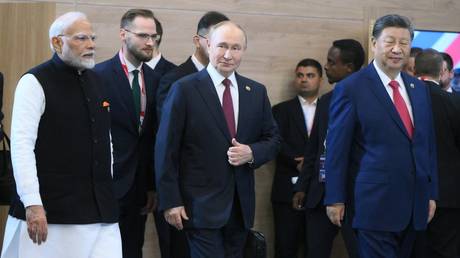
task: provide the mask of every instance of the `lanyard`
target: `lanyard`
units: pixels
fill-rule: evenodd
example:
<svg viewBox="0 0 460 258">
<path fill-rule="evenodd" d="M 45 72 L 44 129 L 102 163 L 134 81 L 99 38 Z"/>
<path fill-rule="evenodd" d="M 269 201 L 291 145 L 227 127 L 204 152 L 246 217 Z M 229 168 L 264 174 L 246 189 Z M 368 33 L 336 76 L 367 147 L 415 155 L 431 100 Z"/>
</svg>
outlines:
<svg viewBox="0 0 460 258">
<path fill-rule="evenodd" d="M 127 65 L 123 55 L 123 49 L 121 49 L 119 53 L 119 57 L 121 62 L 122 68 L 129 81 L 129 73 Z M 141 90 L 141 95 L 145 96 L 145 83 L 142 69 L 140 69 L 141 83 L 140 82 Z M 140 111 L 141 120 L 143 120 L 145 114 L 145 110 L 142 110 L 143 105 L 141 105 L 141 113 Z M 141 102 L 142 104 L 142 99 Z"/>
</svg>

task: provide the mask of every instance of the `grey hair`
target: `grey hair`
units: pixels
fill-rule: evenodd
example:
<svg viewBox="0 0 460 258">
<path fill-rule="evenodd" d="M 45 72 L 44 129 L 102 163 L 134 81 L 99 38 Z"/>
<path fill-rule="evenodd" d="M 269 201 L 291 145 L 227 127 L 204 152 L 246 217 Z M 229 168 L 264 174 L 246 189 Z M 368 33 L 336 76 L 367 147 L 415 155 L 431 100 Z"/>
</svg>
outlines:
<svg viewBox="0 0 460 258">
<path fill-rule="evenodd" d="M 87 16 L 83 13 L 82 12 L 78 12 L 72 11 L 74 12 L 68 12 L 58 17 L 51 25 L 49 29 L 49 34 L 50 46 L 53 53 L 55 52 L 52 42 L 52 38 L 63 34 L 66 29 L 67 29 L 73 24 L 77 21 L 82 19 L 86 20 Z"/>
</svg>

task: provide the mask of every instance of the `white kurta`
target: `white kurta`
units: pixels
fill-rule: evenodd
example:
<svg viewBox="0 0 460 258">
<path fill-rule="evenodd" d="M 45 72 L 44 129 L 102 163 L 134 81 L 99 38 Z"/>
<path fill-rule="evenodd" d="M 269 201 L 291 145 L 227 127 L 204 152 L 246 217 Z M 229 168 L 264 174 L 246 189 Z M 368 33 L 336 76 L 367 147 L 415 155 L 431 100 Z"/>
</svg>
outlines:
<svg viewBox="0 0 460 258">
<path fill-rule="evenodd" d="M 26 222 L 9 216 L 7 221 L 1 258 L 63 258 L 76 258 L 91 257 L 122 258 L 121 240 L 118 223 L 107 224 L 67 225 L 48 224 L 48 238 L 46 242 L 40 245 L 34 244 L 28 235 Z M 34 151 L 40 119 L 45 109 L 45 97 L 42 87 L 33 74 L 26 74 L 19 80 L 15 95 L 11 128 L 11 156 L 14 170 L 17 192 L 25 207 L 32 205 L 42 205 L 39 189 L 39 183 L 37 175 L 35 155 Z"/>
</svg>

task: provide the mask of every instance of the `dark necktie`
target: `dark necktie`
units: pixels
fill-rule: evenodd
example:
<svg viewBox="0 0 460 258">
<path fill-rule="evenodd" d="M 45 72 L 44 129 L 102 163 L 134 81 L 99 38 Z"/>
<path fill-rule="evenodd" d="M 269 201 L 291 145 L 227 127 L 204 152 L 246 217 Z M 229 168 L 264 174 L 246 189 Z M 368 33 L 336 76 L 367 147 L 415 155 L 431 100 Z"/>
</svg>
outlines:
<svg viewBox="0 0 460 258">
<path fill-rule="evenodd" d="M 413 127 L 407 106 L 399 91 L 399 84 L 397 81 L 394 80 L 390 81 L 389 85 L 393 90 L 393 101 L 396 108 L 405 127 L 410 138 L 412 139 L 414 127 Z"/>
<path fill-rule="evenodd" d="M 225 87 L 224 93 L 223 94 L 223 98 L 222 105 L 225 117 L 230 134 L 231 138 L 234 138 L 236 135 L 235 119 L 234 114 L 233 103 L 230 89 L 231 83 L 230 79 L 225 78 L 222 83 Z"/>
<path fill-rule="evenodd" d="M 139 81 L 138 77 L 139 71 L 140 70 L 133 70 L 132 73 L 133 73 L 132 90 L 133 99 L 135 110 L 136 118 L 139 124 L 140 120 L 141 95 Z"/>
</svg>

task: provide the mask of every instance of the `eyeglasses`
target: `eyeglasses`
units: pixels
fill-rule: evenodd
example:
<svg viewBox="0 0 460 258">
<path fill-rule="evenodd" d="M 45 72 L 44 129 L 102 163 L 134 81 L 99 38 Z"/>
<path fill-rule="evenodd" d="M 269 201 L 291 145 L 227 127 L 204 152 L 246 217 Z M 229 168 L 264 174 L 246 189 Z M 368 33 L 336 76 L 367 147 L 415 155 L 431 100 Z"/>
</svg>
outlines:
<svg viewBox="0 0 460 258">
<path fill-rule="evenodd" d="M 204 39 L 208 39 L 207 36 L 202 36 L 204 35 L 197 34 L 198 36 Z"/>
<path fill-rule="evenodd" d="M 97 40 L 97 36 L 95 35 L 91 35 L 81 34 L 71 35 L 59 34 L 58 37 L 67 37 L 73 40 L 78 41 L 82 43 L 88 42 L 90 40 L 94 42 Z"/>
<path fill-rule="evenodd" d="M 131 31 L 125 28 L 124 29 L 124 30 L 133 34 L 137 37 L 145 41 L 149 41 L 147 40 L 152 39 L 153 41 L 157 41 L 160 40 L 161 36 L 162 35 L 156 34 L 138 33 Z"/>
</svg>

